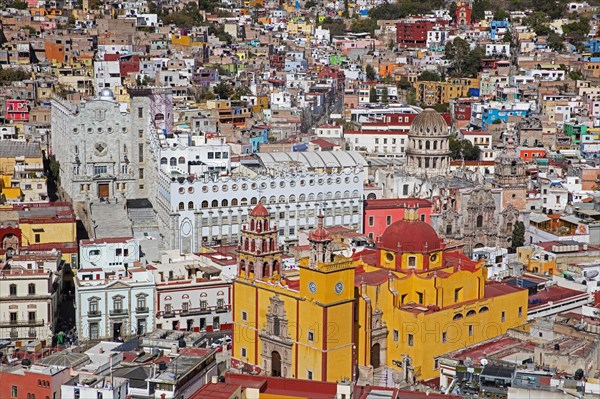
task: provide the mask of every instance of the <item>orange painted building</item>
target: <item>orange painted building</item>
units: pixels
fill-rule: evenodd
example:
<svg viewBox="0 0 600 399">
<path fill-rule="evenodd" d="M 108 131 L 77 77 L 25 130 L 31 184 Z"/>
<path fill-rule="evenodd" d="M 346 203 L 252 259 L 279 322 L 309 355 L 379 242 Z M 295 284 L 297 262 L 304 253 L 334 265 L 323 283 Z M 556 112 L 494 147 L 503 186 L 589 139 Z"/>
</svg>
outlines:
<svg viewBox="0 0 600 399">
<path fill-rule="evenodd" d="M 546 156 L 546 150 L 543 148 L 536 147 L 532 148 L 528 147 L 522 147 L 518 149 L 519 157 L 525 161 L 526 162 L 532 162 L 536 159 L 541 158 L 545 158 Z"/>
<path fill-rule="evenodd" d="M 28 367 L 24 368 L 20 364 L 16 366 L 0 365 L 0 398 L 13 398 L 17 399 L 34 398 L 56 398 L 61 396 L 61 385 L 65 383 L 72 378 L 69 373 L 70 369 L 62 366 L 37 366 L 34 368 Z"/>
<path fill-rule="evenodd" d="M 64 44 L 60 44 L 52 42 L 46 41 L 44 45 L 45 54 L 48 61 L 53 62 L 64 62 L 65 58 L 65 48 Z"/>
</svg>

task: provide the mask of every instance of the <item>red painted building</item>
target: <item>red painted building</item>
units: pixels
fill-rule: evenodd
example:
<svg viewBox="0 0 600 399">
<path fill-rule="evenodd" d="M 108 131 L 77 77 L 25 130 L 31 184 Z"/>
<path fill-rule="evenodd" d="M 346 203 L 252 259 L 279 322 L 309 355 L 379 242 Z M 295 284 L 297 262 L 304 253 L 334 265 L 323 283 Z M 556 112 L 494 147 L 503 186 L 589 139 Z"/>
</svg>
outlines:
<svg viewBox="0 0 600 399">
<path fill-rule="evenodd" d="M 365 201 L 363 225 L 364 229 L 363 234 L 376 243 L 388 226 L 397 221 L 404 219 L 405 210 L 411 208 L 416 208 L 419 219 L 429 224 L 433 205 L 431 201 L 423 199 L 413 198 L 398 198 L 394 199 L 377 199 Z"/>
<path fill-rule="evenodd" d="M 386 114 L 376 121 L 364 122 L 361 125 L 361 131 L 372 131 L 374 130 L 379 131 L 383 130 L 388 131 L 401 131 L 408 132 L 414 119 L 419 114 L 405 113 L 395 113 L 391 114 Z"/>
<path fill-rule="evenodd" d="M 27 100 L 16 100 L 12 99 L 6 101 L 6 119 L 10 121 L 29 121 L 29 108 Z"/>
<path fill-rule="evenodd" d="M 426 47 L 427 37 L 427 32 L 433 29 L 436 25 L 435 21 L 425 20 L 411 20 L 409 21 L 404 21 L 396 23 L 396 34 L 397 44 L 401 47 Z"/>
<path fill-rule="evenodd" d="M 472 10 L 468 2 L 462 1 L 457 3 L 455 18 L 456 24 L 459 26 L 464 27 L 471 24 Z"/>
<path fill-rule="evenodd" d="M 62 366 L 43 366 L 39 365 L 31 366 L 23 366 L 19 364 L 15 366 L 3 365 L 0 368 L 0 398 L 13 398 L 17 399 L 34 398 L 40 399 L 49 398 L 59 398 L 61 395 L 61 386 L 71 379 L 70 373 L 70 369 Z"/>
<path fill-rule="evenodd" d="M 121 77 L 126 77 L 130 74 L 138 74 L 140 71 L 140 59 L 138 55 L 131 55 L 109 54 L 104 54 L 104 61 L 119 61 L 119 71 Z"/>
<path fill-rule="evenodd" d="M 471 118 L 472 108 L 471 103 L 475 100 L 467 99 L 457 99 L 456 103 L 453 106 L 453 111 L 454 117 L 457 122 L 462 121 L 469 122 Z"/>
<path fill-rule="evenodd" d="M 345 81 L 345 77 L 344 73 L 337 68 L 332 67 L 328 66 L 320 70 L 318 74 L 318 79 L 335 79 L 337 83 L 337 92 L 343 90 Z"/>
</svg>

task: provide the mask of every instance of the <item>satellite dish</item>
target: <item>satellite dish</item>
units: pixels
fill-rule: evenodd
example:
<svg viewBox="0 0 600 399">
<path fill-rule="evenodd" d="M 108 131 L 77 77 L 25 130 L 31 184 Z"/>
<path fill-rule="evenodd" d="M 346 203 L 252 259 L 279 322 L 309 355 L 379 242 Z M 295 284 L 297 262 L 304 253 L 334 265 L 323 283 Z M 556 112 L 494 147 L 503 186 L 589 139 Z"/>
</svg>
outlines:
<svg viewBox="0 0 600 399">
<path fill-rule="evenodd" d="M 482 358 L 480 362 L 481 364 L 481 365 L 485 367 L 488 363 L 488 360 L 484 358 L 483 359 Z"/>
</svg>

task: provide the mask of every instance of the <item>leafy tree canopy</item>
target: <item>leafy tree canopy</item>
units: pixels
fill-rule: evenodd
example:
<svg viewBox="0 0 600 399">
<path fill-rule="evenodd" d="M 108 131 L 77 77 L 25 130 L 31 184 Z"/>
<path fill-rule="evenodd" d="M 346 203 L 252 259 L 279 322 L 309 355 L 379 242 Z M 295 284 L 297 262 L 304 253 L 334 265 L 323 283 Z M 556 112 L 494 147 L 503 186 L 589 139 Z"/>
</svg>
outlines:
<svg viewBox="0 0 600 399">
<path fill-rule="evenodd" d="M 371 34 L 378 28 L 377 21 L 372 18 L 361 18 L 353 21 L 351 25 L 351 31 L 354 33 L 360 33 L 367 32 Z"/>
<path fill-rule="evenodd" d="M 419 75 L 417 79 L 420 81 L 442 81 L 442 79 L 441 75 L 435 72 L 431 71 L 424 71 Z"/>
<path fill-rule="evenodd" d="M 23 69 L 19 68 L 6 68 L 0 70 L 0 84 L 3 85 L 9 84 L 15 81 L 20 81 L 28 79 L 31 77 L 31 74 Z"/>
<path fill-rule="evenodd" d="M 196 2 L 190 2 L 185 5 L 181 11 L 175 12 L 162 17 L 162 22 L 168 25 L 173 24 L 181 28 L 190 29 L 193 27 L 202 25 L 203 21 L 203 18 Z"/>
<path fill-rule="evenodd" d="M 453 76 L 464 77 L 475 77 L 479 70 L 481 64 L 481 60 L 485 55 L 485 50 L 478 46 L 472 49 L 467 41 L 459 37 L 457 37 L 451 42 L 446 43 L 445 50 L 445 58 L 452 63 L 452 67 L 451 68 Z"/>
</svg>

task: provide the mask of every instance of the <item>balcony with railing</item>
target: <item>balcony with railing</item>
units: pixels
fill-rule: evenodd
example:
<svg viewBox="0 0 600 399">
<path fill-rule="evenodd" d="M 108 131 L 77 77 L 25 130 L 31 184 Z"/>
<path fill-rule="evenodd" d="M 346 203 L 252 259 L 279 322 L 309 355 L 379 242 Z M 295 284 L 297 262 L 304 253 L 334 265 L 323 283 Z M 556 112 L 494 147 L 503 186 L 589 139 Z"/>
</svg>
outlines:
<svg viewBox="0 0 600 399">
<path fill-rule="evenodd" d="M 202 315 L 214 313 L 225 313 L 231 311 L 231 305 L 223 305 L 221 306 L 211 306 L 181 309 L 166 311 L 159 311 L 156 315 L 157 317 L 170 318 L 178 316 L 187 316 Z"/>
<path fill-rule="evenodd" d="M 90 318 L 101 317 L 102 314 L 101 311 L 97 310 L 90 310 L 87 312 L 87 316 Z"/>
<path fill-rule="evenodd" d="M 109 315 L 112 316 L 123 316 L 127 315 L 127 309 L 123 309 L 123 308 L 121 309 L 114 309 L 109 311 Z"/>
<path fill-rule="evenodd" d="M 136 307 L 136 313 L 147 313 L 149 312 L 149 308 L 147 307 Z"/>
<path fill-rule="evenodd" d="M 4 328 L 25 327 L 39 327 L 44 325 L 44 319 L 27 319 L 25 320 L 4 320 L 0 321 L 0 328 Z"/>
</svg>

